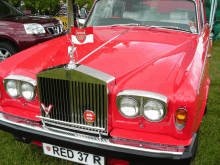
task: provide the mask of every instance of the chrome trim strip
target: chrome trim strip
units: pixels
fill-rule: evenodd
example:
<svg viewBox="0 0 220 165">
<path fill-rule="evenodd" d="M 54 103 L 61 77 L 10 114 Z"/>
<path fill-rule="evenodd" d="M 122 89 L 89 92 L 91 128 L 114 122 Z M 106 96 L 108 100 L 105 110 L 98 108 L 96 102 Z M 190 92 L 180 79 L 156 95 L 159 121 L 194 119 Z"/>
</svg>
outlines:
<svg viewBox="0 0 220 165">
<path fill-rule="evenodd" d="M 104 46 L 110 42 L 117 38 L 123 34 L 129 30 L 127 30 L 114 37 L 108 41 L 104 43 L 104 44 L 100 46 L 96 49 L 87 55 L 76 63 L 77 64 L 78 64 L 91 55 Z"/>
<path fill-rule="evenodd" d="M 123 91 L 118 93 L 117 97 L 122 95 L 137 96 L 150 98 L 159 100 L 165 102 L 163 103 L 168 103 L 168 98 L 165 96 L 157 93 L 145 91 L 137 90 L 125 90 Z"/>
<path fill-rule="evenodd" d="M 46 121 L 43 123 L 48 123 L 48 124 L 53 125 L 53 126 L 50 126 L 45 125 L 44 128 L 49 129 L 55 129 L 62 130 L 60 129 L 59 129 L 55 127 L 52 127 L 55 126 L 57 126 L 61 128 L 61 127 L 64 128 L 64 131 L 63 129 L 62 132 L 67 131 L 66 129 L 65 131 L 65 128 L 70 130 L 83 132 L 88 133 L 95 134 L 99 135 L 99 134 L 107 136 L 106 135 L 106 134 L 101 132 L 101 131 L 96 132 L 88 130 L 89 129 L 84 130 L 86 129 L 80 129 L 72 127 L 66 126 L 61 125 L 53 123 L 50 123 L 46 122 Z"/>
<path fill-rule="evenodd" d="M 70 126 L 83 127 L 90 129 L 96 129 L 101 131 L 105 131 L 105 128 L 95 127 L 87 125 L 85 125 L 74 123 L 66 122 L 59 120 L 52 119 L 45 117 L 39 116 L 35 116 L 35 117 L 45 121 L 49 121 L 63 124 L 70 125 Z M 50 124 L 53 124 L 51 123 L 47 122 Z"/>
<path fill-rule="evenodd" d="M 11 76 L 6 76 L 8 77 L 4 78 L 3 82 L 4 84 L 4 80 L 15 80 L 27 82 L 33 85 L 34 86 L 38 85 L 37 84 L 37 81 L 29 77 L 18 75 L 9 75 Z"/>
<path fill-rule="evenodd" d="M 205 70 L 206 62 L 207 64 L 207 60 L 208 54 L 207 56 L 209 48 L 210 39 L 209 39 L 206 50 L 206 53 L 203 66 L 202 73 L 200 77 L 199 85 L 197 91 L 198 96 L 199 94 L 199 93 L 201 85 Z"/>
<path fill-rule="evenodd" d="M 110 75 L 95 69 L 82 65 L 79 66 L 73 69 L 75 70 L 91 76 L 106 82 L 107 83 L 111 82 L 111 81 L 115 80 L 115 77 L 114 77 Z"/>
<path fill-rule="evenodd" d="M 109 138 L 104 138 L 102 137 L 101 139 L 98 137 L 88 135 L 72 132 L 68 131 L 64 131 L 53 127 L 46 127 L 46 129 L 50 129 L 49 130 L 54 132 L 58 132 L 62 134 L 65 134 L 77 137 L 86 139 L 90 139 L 98 141 L 102 141 L 106 143 L 111 143 L 109 140 Z"/>
<path fill-rule="evenodd" d="M 68 135 L 51 131 L 46 129 L 34 126 L 32 126 L 20 123 L 13 122 L 4 118 L 1 112 L 0 115 L 0 121 L 2 121 L 11 124 L 34 130 L 41 131 L 39 132 L 51 134 L 51 136 L 56 135 L 65 137 L 82 141 L 85 141 L 98 144 L 120 148 L 122 148 L 134 150 L 147 152 L 154 153 L 170 154 L 173 155 L 181 155 L 184 153 L 182 152 L 175 152 L 165 151 L 150 149 L 140 148 L 129 146 L 122 145 L 118 144 L 111 143 L 99 140 L 88 139 L 81 137 L 83 136 L 78 136 Z M 85 134 L 84 136 L 86 136 Z"/>
<path fill-rule="evenodd" d="M 214 22 L 213 24 L 214 20 L 215 14 L 217 6 L 218 0 L 212 0 L 211 8 L 210 13 L 209 23 L 210 29 L 210 34 L 213 28 L 213 26 Z"/>
<path fill-rule="evenodd" d="M 196 9 L 195 13 L 196 11 L 197 21 L 198 33 L 194 33 L 200 35 L 201 33 L 200 28 L 199 24 L 200 26 L 199 21 L 198 10 L 199 12 L 198 7 L 198 5 L 196 1 L 195 0 L 191 0 L 195 3 Z"/>
<path fill-rule="evenodd" d="M 200 4 L 199 2 L 200 7 L 200 11 L 201 11 L 200 15 L 202 15 L 202 19 L 203 23 L 201 26 L 201 30 L 203 30 L 205 26 L 204 12 L 203 6 L 203 2 L 200 0 Z"/>
</svg>

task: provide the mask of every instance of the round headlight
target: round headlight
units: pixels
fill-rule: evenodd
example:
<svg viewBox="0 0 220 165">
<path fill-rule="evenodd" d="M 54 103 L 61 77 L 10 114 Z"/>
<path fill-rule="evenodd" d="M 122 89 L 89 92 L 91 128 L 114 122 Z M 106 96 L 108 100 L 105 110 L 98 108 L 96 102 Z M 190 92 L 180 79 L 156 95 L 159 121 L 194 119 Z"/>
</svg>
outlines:
<svg viewBox="0 0 220 165">
<path fill-rule="evenodd" d="M 147 120 L 154 121 L 156 122 L 162 120 L 165 116 L 165 112 L 166 114 L 164 106 L 158 101 L 156 100 L 149 100 L 149 102 L 148 100 L 144 106 L 144 116 Z"/>
<path fill-rule="evenodd" d="M 31 101 L 35 98 L 36 94 L 34 87 L 30 84 L 28 83 L 23 83 L 21 87 L 21 92 L 22 96 L 28 101 Z"/>
<path fill-rule="evenodd" d="M 13 98 L 17 98 L 20 94 L 19 93 L 18 85 L 17 85 L 16 81 L 12 80 L 9 80 L 6 84 L 6 90 L 9 95 Z"/>
<path fill-rule="evenodd" d="M 122 115 L 128 118 L 133 118 L 138 116 L 139 114 L 139 104 L 137 100 L 131 97 L 123 97 L 120 101 L 120 106 L 119 110 Z"/>
</svg>

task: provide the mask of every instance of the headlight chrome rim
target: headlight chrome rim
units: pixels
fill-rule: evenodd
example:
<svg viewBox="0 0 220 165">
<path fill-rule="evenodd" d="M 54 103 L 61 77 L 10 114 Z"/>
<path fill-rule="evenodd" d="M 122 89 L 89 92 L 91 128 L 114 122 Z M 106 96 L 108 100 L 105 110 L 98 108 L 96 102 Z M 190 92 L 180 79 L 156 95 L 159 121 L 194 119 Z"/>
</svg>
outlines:
<svg viewBox="0 0 220 165">
<path fill-rule="evenodd" d="M 118 102 L 118 109 L 121 115 L 127 118 L 130 118 L 131 119 L 139 117 L 140 113 L 140 102 L 139 104 L 138 100 L 131 96 L 124 96 L 120 98 Z M 127 116 L 123 111 L 122 113 L 121 106 L 121 101 L 124 99 L 130 99 L 134 101 L 137 105 L 138 111 L 136 115 L 132 116 Z"/>
<path fill-rule="evenodd" d="M 161 121 L 166 117 L 167 113 L 167 109 L 164 105 L 164 104 L 159 101 L 155 99 L 148 99 L 143 105 L 142 110 L 143 108 L 142 114 L 145 119 L 152 122 L 160 122 Z M 162 116 L 157 120 L 153 120 L 146 116 L 144 112 L 145 111 L 144 108 L 147 103 L 151 101 L 154 101 L 160 104 L 163 108 L 163 112 L 164 112 Z"/>
<path fill-rule="evenodd" d="M 20 91 L 19 86 L 21 85 L 17 84 L 20 82 L 13 80 L 9 80 L 5 82 L 5 89 L 8 95 L 13 98 L 19 98 L 20 96 Z M 14 82 L 17 90 L 17 95 L 15 96 L 11 95 L 9 91 L 8 90 L 7 84 L 11 82 Z"/>
<path fill-rule="evenodd" d="M 33 100 L 30 101 L 34 101 L 37 97 L 37 81 L 34 79 L 26 76 L 16 75 L 11 75 L 7 76 L 7 77 L 3 79 L 3 84 L 5 91 L 8 95 L 10 97 L 14 99 L 18 99 L 23 97 L 23 99 L 27 100 L 22 96 L 21 91 L 21 86 L 23 83 L 27 83 L 31 85 L 33 87 L 34 91 L 34 95 Z M 13 81 L 16 82 L 17 87 L 18 91 L 18 93 L 17 97 L 14 97 L 9 94 L 7 90 L 6 85 L 9 81 Z M 28 99 L 27 101 L 29 101 Z"/>
<path fill-rule="evenodd" d="M 21 84 L 21 94 L 24 99 L 28 101 L 32 101 L 35 100 L 36 96 L 36 88 L 32 85 L 30 83 L 24 82 Z M 24 96 L 23 92 L 24 92 L 22 88 L 24 85 L 27 85 L 33 89 L 32 93 L 33 91 L 33 93 L 31 98 L 29 100 L 28 98 Z"/>
</svg>

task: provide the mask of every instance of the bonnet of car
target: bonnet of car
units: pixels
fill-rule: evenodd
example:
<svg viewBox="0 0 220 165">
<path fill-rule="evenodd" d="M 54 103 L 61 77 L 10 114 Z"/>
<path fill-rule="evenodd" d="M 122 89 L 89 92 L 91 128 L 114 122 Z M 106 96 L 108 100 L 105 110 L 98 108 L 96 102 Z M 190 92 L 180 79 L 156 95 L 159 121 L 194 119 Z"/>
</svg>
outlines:
<svg viewBox="0 0 220 165">
<path fill-rule="evenodd" d="M 35 15 L 28 16 L 24 14 L 24 13 L 17 9 L 15 7 L 4 1 L 0 1 L 0 20 L 3 21 L 8 21 L 18 23 L 23 23 L 21 24 L 28 23 L 37 23 L 42 25 L 47 24 L 57 24 L 59 21 L 57 19 L 48 17 L 49 16 L 43 16 L 39 15 L 35 16 Z"/>
<path fill-rule="evenodd" d="M 36 16 L 29 16 L 23 15 L 25 16 L 18 16 L 7 18 L 2 19 L 2 20 L 7 21 L 8 21 L 19 23 L 23 23 L 21 24 L 28 23 L 37 23 L 43 25 L 54 24 L 58 24 L 59 21 L 57 19 L 48 17 Z"/>
</svg>

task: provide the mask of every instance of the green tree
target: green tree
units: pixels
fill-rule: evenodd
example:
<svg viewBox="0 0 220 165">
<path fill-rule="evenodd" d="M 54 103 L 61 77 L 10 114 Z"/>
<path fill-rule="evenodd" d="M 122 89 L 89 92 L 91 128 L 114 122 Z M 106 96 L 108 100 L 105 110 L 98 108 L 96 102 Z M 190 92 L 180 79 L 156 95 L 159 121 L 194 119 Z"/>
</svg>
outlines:
<svg viewBox="0 0 220 165">
<path fill-rule="evenodd" d="M 50 11 L 51 15 L 54 15 L 59 11 L 60 7 L 60 0 L 23 0 L 25 2 L 26 10 L 31 10 L 32 14 L 34 14 L 38 12 L 38 9 L 40 14 L 44 14 L 46 9 L 50 8 Z M 75 1 L 81 8 L 87 3 L 88 5 L 88 9 L 90 10 L 94 1 L 95 0 L 77 0 Z M 20 7 L 20 2 L 21 0 L 9 0 L 7 1 L 16 7 Z M 63 1 L 65 4 L 67 0 L 63 0 Z M 72 0 L 68 0 L 71 1 L 72 4 Z"/>
<path fill-rule="evenodd" d="M 38 9 L 40 13 L 40 14 L 44 14 L 45 10 L 49 8 L 50 8 L 50 12 L 53 14 L 55 14 L 55 12 L 58 12 L 60 7 L 60 0 L 23 0 L 25 4 L 26 8 L 26 10 L 31 10 L 33 15 L 34 14 L 37 13 Z M 9 0 L 7 1 L 16 7 L 20 7 L 20 0 Z M 66 0 L 62 0 L 64 1 L 65 4 L 66 2 Z"/>
<path fill-rule="evenodd" d="M 90 10 L 94 2 L 94 0 L 76 0 L 75 3 L 79 5 L 81 9 L 87 2 L 88 6 L 88 10 Z"/>
</svg>

